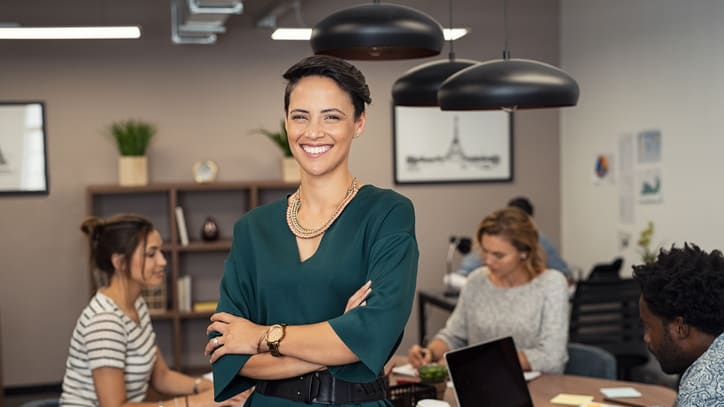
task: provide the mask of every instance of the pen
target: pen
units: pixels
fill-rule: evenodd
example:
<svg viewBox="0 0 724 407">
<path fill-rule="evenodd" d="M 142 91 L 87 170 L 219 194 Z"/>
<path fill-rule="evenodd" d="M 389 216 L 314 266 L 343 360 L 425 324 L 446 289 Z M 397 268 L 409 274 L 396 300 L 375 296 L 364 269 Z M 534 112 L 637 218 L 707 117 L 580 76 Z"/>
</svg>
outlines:
<svg viewBox="0 0 724 407">
<path fill-rule="evenodd" d="M 612 398 L 604 397 L 603 400 L 613 402 L 622 405 L 636 407 L 648 407 L 648 405 L 647 404 L 643 404 L 630 401 L 621 400 L 621 399 Z"/>
</svg>

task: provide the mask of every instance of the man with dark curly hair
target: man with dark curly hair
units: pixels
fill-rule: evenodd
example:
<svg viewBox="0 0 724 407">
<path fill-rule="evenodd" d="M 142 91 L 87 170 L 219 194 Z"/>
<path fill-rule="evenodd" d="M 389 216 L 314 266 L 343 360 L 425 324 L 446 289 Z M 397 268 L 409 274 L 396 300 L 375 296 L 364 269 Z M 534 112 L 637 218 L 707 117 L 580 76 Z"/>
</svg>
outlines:
<svg viewBox="0 0 724 407">
<path fill-rule="evenodd" d="M 641 296 L 639 302 L 640 316 L 645 329 L 644 340 L 661 365 L 663 372 L 682 374 L 677 400 L 677 407 L 702 406 L 724 406 L 724 258 L 718 249 L 708 253 L 693 244 L 685 244 L 683 248 L 672 247 L 668 252 L 662 250 L 654 263 L 634 266 L 634 277 L 641 285 Z"/>
</svg>

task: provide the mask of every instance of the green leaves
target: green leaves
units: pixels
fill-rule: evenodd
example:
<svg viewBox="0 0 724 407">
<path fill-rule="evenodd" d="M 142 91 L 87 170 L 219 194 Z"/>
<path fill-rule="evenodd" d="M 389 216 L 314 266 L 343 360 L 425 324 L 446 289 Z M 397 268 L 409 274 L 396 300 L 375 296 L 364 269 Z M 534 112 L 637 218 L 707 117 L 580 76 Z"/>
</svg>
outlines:
<svg viewBox="0 0 724 407">
<path fill-rule="evenodd" d="M 448 371 L 446 366 L 441 364 L 434 364 L 423 365 L 418 368 L 419 377 L 421 382 L 426 383 L 438 383 L 443 382 L 447 379 L 448 375 Z"/>
<path fill-rule="evenodd" d="M 127 120 L 112 123 L 110 130 L 115 139 L 119 152 L 123 156 L 141 156 L 145 155 L 147 149 L 151 139 L 154 135 L 156 131 L 155 127 L 147 123 L 141 121 Z"/>
<path fill-rule="evenodd" d="M 275 132 L 264 129 L 259 129 L 255 130 L 256 133 L 260 133 L 265 135 L 277 145 L 283 153 L 285 157 L 291 157 L 293 156 L 288 142 L 288 138 L 283 118 L 280 123 L 280 132 Z"/>
<path fill-rule="evenodd" d="M 642 261 L 646 264 L 650 264 L 656 261 L 657 255 L 655 251 L 650 249 L 651 240 L 655 230 L 653 222 L 649 221 L 646 228 L 641 231 L 640 236 L 638 242 L 638 246 L 641 247 L 641 253 Z"/>
</svg>

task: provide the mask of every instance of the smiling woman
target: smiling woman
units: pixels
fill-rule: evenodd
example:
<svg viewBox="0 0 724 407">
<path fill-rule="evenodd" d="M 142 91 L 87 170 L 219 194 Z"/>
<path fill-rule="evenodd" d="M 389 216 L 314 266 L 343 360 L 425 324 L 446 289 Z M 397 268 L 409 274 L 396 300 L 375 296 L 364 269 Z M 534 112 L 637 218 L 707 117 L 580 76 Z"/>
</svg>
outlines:
<svg viewBox="0 0 724 407">
<path fill-rule="evenodd" d="M 60 406 L 109 406 L 163 407 L 164 402 L 144 403 L 149 386 L 153 386 L 159 393 L 182 396 L 170 400 L 175 406 L 194 407 L 218 407 L 236 405 L 243 401 L 243 396 L 232 398 L 225 403 L 213 403 L 210 381 L 187 376 L 169 369 L 157 345 L 147 306 L 141 294 L 141 288 L 163 285 L 166 261 L 162 251 L 162 237 L 149 220 L 136 215 L 118 215 L 108 219 L 88 218 L 80 227 L 88 237 L 90 251 L 89 264 L 92 271 L 102 275 L 104 283 L 80 315 L 72 335 L 60 402 Z"/>
<path fill-rule="evenodd" d="M 218 308 L 208 328 L 211 337 L 205 349 L 213 364 L 216 398 L 221 399 L 255 386 L 247 406 L 293 406 L 300 402 L 342 405 L 386 406 L 386 386 L 381 374 L 387 360 L 396 350 L 408 319 L 414 297 L 418 256 L 412 202 L 395 192 L 366 184 L 349 173 L 349 156 L 354 140 L 364 131 L 366 120 L 365 105 L 371 101 L 364 77 L 358 69 L 343 60 L 326 56 L 311 56 L 292 66 L 283 76 L 288 82 L 284 96 L 285 122 L 291 152 L 300 165 L 301 181 L 295 194 L 249 212 L 235 226 L 231 251 L 226 261 Z"/>
</svg>

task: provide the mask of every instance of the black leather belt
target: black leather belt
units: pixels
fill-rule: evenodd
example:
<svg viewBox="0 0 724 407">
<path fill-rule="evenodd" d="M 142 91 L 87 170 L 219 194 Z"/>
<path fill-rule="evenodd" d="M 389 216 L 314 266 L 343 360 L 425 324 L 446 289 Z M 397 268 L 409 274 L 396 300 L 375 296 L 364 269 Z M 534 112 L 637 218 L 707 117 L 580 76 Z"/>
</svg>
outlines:
<svg viewBox="0 0 724 407">
<path fill-rule="evenodd" d="M 257 381 L 255 391 L 267 396 L 278 397 L 310 404 L 353 404 L 387 399 L 387 384 L 384 378 L 378 377 L 375 381 L 367 383 L 353 383 L 337 379 L 325 370 L 288 379 L 267 381 Z"/>
</svg>

